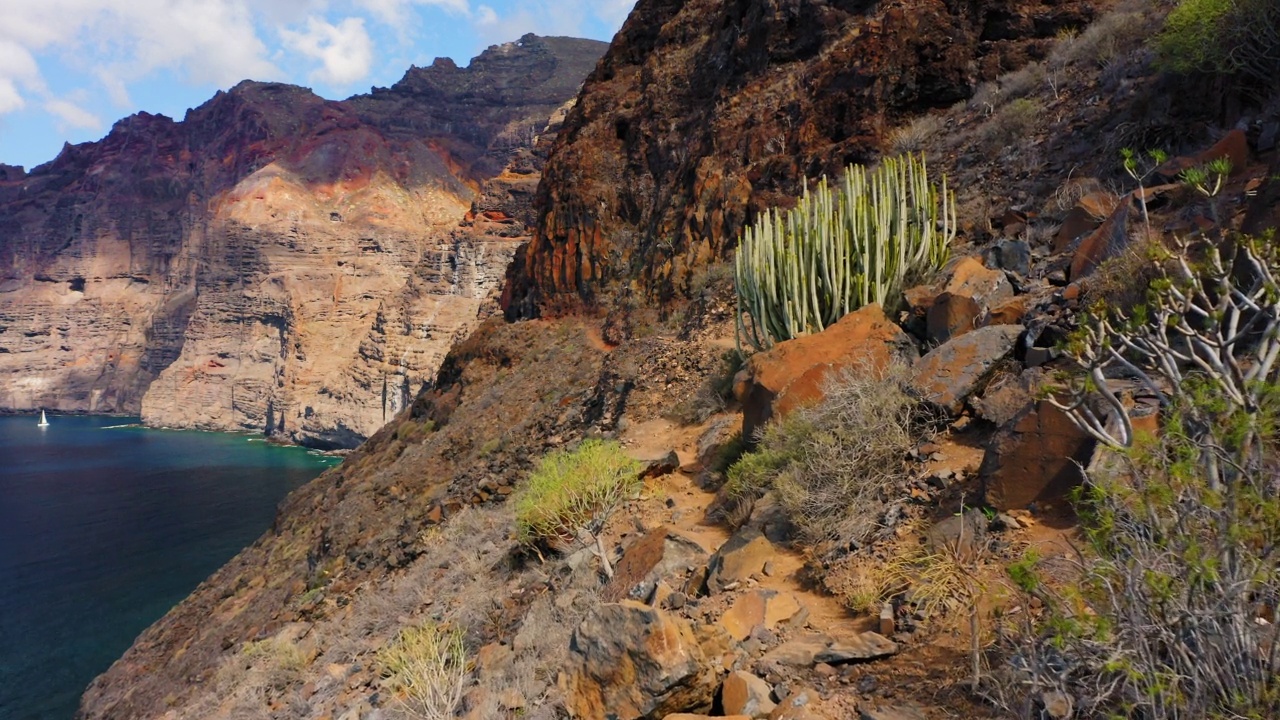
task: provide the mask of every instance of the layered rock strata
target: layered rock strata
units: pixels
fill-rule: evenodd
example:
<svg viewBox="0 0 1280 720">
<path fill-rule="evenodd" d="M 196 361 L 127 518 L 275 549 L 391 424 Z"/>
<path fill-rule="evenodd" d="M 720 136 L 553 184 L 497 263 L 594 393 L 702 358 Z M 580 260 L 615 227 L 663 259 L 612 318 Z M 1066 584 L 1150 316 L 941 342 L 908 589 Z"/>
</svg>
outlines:
<svg viewBox="0 0 1280 720">
<path fill-rule="evenodd" d="M 393 87 L 335 103 L 293 86 L 245 82 L 189 112 L 181 122 L 144 113 L 122 120 L 99 142 L 66 147 L 57 159 L 30 172 L 5 165 L 0 174 L 0 408 L 141 414 L 148 424 L 257 431 L 320 447 L 352 447 L 385 423 L 434 375 L 449 347 L 491 309 L 511 256 L 527 232 L 532 202 L 551 127 L 605 48 L 603 42 L 531 36 L 487 50 L 464 69 L 445 59 L 410 71 Z"/>
</svg>

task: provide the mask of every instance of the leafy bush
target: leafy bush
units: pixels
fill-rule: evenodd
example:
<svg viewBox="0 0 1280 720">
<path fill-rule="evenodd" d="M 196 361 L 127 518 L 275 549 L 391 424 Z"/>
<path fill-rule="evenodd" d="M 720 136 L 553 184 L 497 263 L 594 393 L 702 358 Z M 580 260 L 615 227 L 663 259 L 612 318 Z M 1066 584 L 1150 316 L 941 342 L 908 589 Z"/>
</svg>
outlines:
<svg viewBox="0 0 1280 720">
<path fill-rule="evenodd" d="M 641 488 L 639 463 L 626 455 L 618 442 L 592 439 L 583 442 L 575 449 L 554 451 L 542 459 L 514 500 L 518 540 L 529 547 L 544 544 L 554 547 L 578 541 L 585 535 L 588 540 L 594 540 L 606 574 L 612 572 L 597 534 L 613 510 Z"/>
<path fill-rule="evenodd" d="M 444 720 L 453 718 L 461 700 L 470 669 L 462 630 L 455 628 L 445 628 L 432 623 L 406 628 L 390 644 L 378 652 L 377 661 L 392 691 L 403 694 L 404 709 L 410 716 L 424 720 Z"/>
<path fill-rule="evenodd" d="M 1280 252 L 1271 240 L 1236 239 L 1226 262 L 1216 246 L 1179 244 L 1177 253 L 1155 264 L 1161 277 L 1152 283 L 1148 304 L 1125 312 L 1101 307 L 1065 349 L 1089 373 L 1066 408 L 1078 425 L 1097 439 L 1104 453 L 1093 465 L 1079 504 L 1093 552 L 1077 602 L 1056 601 L 1041 632 L 1049 647 L 1033 635 L 1016 656 L 1018 681 L 1063 692 L 1088 714 L 1116 714 L 1141 718 L 1277 717 L 1280 712 L 1280 626 L 1261 617 L 1280 600 L 1280 471 L 1277 429 L 1280 423 Z M 1135 432 L 1127 406 L 1108 382 L 1108 371 L 1136 378 L 1161 405 L 1161 426 L 1157 437 Z"/>
<path fill-rule="evenodd" d="M 824 329 L 848 313 L 870 303 L 895 304 L 904 282 L 936 269 L 946 262 L 956 226 L 953 194 L 947 190 L 945 176 L 940 189 L 929 181 L 925 159 L 908 156 L 886 159 L 872 171 L 856 165 L 849 166 L 842 181 L 833 188 L 824 177 L 811 192 L 807 186 L 797 205 L 789 211 L 768 210 L 744 231 L 735 261 L 738 301 L 737 328 L 740 343 L 744 337 L 757 350 L 777 342 Z M 743 314 L 749 314 L 753 321 L 748 325 Z"/>
<path fill-rule="evenodd" d="M 863 542 L 875 530 L 886 491 L 906 478 L 905 456 L 927 428 L 929 417 L 923 405 L 903 389 L 904 370 L 895 367 L 884 373 L 847 371 L 828 381 L 823 401 L 767 426 L 755 451 L 746 454 L 729 469 L 728 492 L 740 496 L 758 496 L 771 488 L 809 541 Z"/>
<path fill-rule="evenodd" d="M 1266 86 L 1275 87 L 1280 75 L 1280 5 L 1273 0 L 1182 0 L 1166 19 L 1165 28 L 1157 38 L 1156 45 L 1161 60 L 1166 68 L 1179 72 L 1206 72 L 1225 75 L 1237 75 Z"/>
</svg>

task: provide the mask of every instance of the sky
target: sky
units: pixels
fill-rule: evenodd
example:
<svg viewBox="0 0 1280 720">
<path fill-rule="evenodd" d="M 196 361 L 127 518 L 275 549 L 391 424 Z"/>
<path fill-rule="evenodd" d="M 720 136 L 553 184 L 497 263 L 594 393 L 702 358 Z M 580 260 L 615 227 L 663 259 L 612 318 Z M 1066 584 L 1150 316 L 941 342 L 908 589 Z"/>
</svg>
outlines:
<svg viewBox="0 0 1280 720">
<path fill-rule="evenodd" d="M 288 82 L 313 88 L 320 95 L 335 100 L 393 85 L 411 65 L 427 66 L 437 57 L 449 57 L 462 66 L 489 45 L 512 41 L 529 32 L 610 40 L 636 0 L 0 0 L 0 163 L 32 167 L 54 159 L 66 141 L 77 143 L 102 138 L 118 119 L 142 110 L 181 119 L 185 112 L 244 79 Z"/>
</svg>

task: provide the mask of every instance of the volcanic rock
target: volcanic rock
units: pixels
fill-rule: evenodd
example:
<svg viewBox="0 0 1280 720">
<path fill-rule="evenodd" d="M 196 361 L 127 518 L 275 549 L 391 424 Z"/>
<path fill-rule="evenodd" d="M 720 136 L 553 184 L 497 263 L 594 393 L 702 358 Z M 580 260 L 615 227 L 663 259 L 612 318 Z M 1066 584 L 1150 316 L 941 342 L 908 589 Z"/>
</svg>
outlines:
<svg viewBox="0 0 1280 720">
<path fill-rule="evenodd" d="M 572 717 L 587 720 L 660 718 L 672 713 L 710 706 L 718 685 L 716 672 L 707 664 L 693 631 L 686 621 L 632 600 L 614 604 L 604 604 L 591 611 L 573 635 L 570 647 L 571 670 L 565 682 L 566 705 Z"/>
<path fill-rule="evenodd" d="M 927 400 L 956 415 L 962 410 L 966 401 L 986 378 L 997 362 L 1009 354 L 1022 331 L 1020 325 L 1003 325 L 983 328 L 964 335 L 936 348 L 918 360 L 913 367 L 913 383 Z"/>
<path fill-rule="evenodd" d="M 536 139 L 604 51 L 602 42 L 530 36 L 491 48 L 463 69 L 448 62 L 410 70 L 398 84 L 340 102 L 327 101 L 301 87 L 246 81 L 188 113 L 181 122 L 144 112 L 119 121 L 102 141 L 66 147 L 56 159 L 25 174 L 6 170 L 0 184 L 0 407 L 141 414 L 149 424 L 258 431 L 321 447 L 353 447 L 401 410 L 435 373 L 450 346 L 493 310 L 508 264 L 533 217 L 531 202 L 548 141 L 539 149 Z"/>
</svg>

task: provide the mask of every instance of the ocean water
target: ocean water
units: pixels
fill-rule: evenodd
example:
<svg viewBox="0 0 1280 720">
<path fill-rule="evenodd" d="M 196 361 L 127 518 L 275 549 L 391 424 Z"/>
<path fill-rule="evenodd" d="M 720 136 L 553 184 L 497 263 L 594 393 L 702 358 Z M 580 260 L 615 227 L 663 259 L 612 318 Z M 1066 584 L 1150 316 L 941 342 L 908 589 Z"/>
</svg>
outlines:
<svg viewBox="0 0 1280 720">
<path fill-rule="evenodd" d="M 71 720 L 86 685 L 125 651 L 137 634 L 168 611 L 204 579 L 271 526 L 277 504 L 288 493 L 335 462 L 298 448 L 277 447 L 239 435 L 117 427 L 132 420 L 118 418 L 50 416 L 50 427 L 41 431 L 32 416 L 0 417 L 0 720 Z"/>
</svg>

